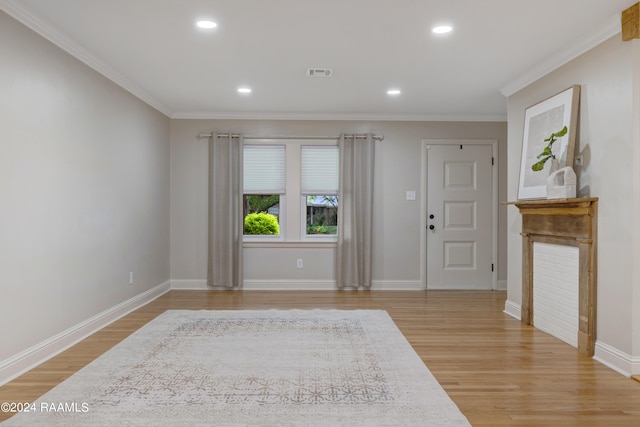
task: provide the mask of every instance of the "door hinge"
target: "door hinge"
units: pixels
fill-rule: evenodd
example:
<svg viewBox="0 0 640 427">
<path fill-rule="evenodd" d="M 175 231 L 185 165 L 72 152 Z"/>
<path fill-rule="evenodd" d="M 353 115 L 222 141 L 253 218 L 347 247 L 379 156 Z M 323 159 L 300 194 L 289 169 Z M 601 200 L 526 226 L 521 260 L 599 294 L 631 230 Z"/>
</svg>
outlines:
<svg viewBox="0 0 640 427">
<path fill-rule="evenodd" d="M 460 149 L 462 150 L 463 149 L 463 145 L 460 145 Z"/>
<path fill-rule="evenodd" d="M 494 272 L 494 265 L 492 262 L 491 267 L 491 271 Z"/>
<path fill-rule="evenodd" d="M 491 160 L 491 164 L 494 165 L 494 157 L 492 157 Z"/>
</svg>

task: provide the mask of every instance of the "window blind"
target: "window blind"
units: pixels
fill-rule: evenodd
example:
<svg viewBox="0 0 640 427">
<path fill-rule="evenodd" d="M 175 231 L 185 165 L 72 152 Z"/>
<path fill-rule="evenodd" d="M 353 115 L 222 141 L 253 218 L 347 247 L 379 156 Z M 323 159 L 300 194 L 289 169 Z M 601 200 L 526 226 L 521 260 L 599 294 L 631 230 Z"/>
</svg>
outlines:
<svg viewBox="0 0 640 427">
<path fill-rule="evenodd" d="M 301 149 L 301 163 L 302 175 L 301 190 L 304 195 L 322 194 L 337 194 L 339 189 L 339 154 L 338 147 L 334 146 L 303 146 Z"/>
<path fill-rule="evenodd" d="M 285 194 L 285 146 L 249 146 L 245 145 L 243 152 L 243 190 L 245 194 Z"/>
</svg>

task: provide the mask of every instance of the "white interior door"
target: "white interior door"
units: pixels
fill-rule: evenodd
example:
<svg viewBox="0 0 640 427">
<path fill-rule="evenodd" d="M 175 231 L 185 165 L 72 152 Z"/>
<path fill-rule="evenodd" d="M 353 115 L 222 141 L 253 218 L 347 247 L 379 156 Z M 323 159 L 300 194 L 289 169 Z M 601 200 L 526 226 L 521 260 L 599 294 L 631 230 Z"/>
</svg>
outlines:
<svg viewBox="0 0 640 427">
<path fill-rule="evenodd" d="M 429 145 L 427 149 L 427 258 L 426 265 L 427 289 L 492 289 L 493 267 L 492 231 L 493 219 L 493 193 L 492 149 L 491 145 Z"/>
</svg>

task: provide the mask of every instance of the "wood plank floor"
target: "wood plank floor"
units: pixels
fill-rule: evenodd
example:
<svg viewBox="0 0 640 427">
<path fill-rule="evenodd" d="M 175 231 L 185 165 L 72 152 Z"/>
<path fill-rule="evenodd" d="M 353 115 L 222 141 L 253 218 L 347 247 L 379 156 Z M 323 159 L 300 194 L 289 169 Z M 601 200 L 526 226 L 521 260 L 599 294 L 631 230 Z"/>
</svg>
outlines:
<svg viewBox="0 0 640 427">
<path fill-rule="evenodd" d="M 316 291 L 172 291 L 126 316 L 38 367 L 0 388 L 0 402 L 29 402 L 39 397 L 161 313 L 168 309 L 289 309 L 294 308 L 381 309 L 386 310 L 449 395 L 474 426 L 640 426 L 640 382 L 625 377 L 589 358 L 579 355 L 576 349 L 503 313 L 506 293 L 486 291 L 382 291 L 361 292 Z M 0 413 L 0 422 L 11 414 Z"/>
</svg>

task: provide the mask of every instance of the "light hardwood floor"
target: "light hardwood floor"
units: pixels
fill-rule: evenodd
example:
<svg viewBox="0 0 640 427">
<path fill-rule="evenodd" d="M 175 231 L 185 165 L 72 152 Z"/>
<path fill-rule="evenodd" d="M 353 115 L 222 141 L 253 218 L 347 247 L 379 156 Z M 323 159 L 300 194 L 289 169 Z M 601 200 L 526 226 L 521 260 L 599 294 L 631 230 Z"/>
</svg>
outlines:
<svg viewBox="0 0 640 427">
<path fill-rule="evenodd" d="M 158 315 L 168 309 L 289 309 L 294 308 L 381 309 L 386 310 L 449 395 L 474 426 L 640 426 L 640 382 L 625 377 L 589 358 L 579 355 L 576 349 L 503 313 L 506 293 L 486 291 L 375 291 L 368 292 L 311 291 L 172 291 L 126 316 L 52 359 L 0 388 L 0 402 L 28 402 L 36 399 Z M 0 413 L 0 422 L 10 415 Z"/>
</svg>

